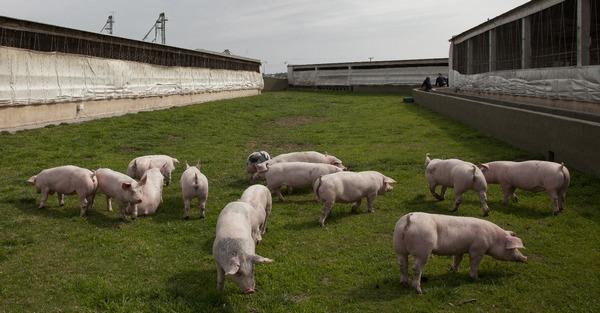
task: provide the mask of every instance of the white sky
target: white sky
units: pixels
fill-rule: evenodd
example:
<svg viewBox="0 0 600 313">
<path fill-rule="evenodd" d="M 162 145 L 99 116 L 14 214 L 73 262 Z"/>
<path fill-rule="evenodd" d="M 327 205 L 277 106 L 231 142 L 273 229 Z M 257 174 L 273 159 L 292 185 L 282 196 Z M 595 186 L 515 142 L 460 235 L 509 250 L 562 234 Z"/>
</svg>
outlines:
<svg viewBox="0 0 600 313">
<path fill-rule="evenodd" d="M 432 1 L 382 0 L 212 0 L 150 0 L 146 1 L 120 0 L 0 0 L 0 15 L 24 19 L 90 31 L 98 32 L 104 24 L 108 15 L 113 12 L 116 20 L 115 35 L 128 38 L 141 39 L 154 23 L 159 13 L 165 11 L 167 18 L 167 44 L 187 48 L 199 48 L 216 51 L 230 49 L 233 54 L 259 59 L 265 62 L 266 73 L 286 71 L 286 64 L 296 64 L 353 61 L 364 61 L 371 57 L 377 60 L 447 57 L 450 37 L 527 2 L 523 0 L 484 1 L 478 0 Z"/>
</svg>

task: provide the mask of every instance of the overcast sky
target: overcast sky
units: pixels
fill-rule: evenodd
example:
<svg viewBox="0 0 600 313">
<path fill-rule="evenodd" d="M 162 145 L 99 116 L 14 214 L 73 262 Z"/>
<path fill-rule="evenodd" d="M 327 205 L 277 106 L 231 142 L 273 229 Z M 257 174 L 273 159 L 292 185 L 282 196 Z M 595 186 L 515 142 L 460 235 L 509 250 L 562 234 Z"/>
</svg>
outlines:
<svg viewBox="0 0 600 313">
<path fill-rule="evenodd" d="M 475 0 L 434 1 L 378 0 L 273 0 L 269 1 L 251 0 L 150 0 L 146 1 L 108 0 L 80 1 L 72 0 L 0 0 L 0 15 L 19 18 L 96 32 L 102 28 L 109 14 L 113 13 L 116 20 L 115 35 L 140 40 L 153 24 L 160 12 L 165 12 L 167 17 L 167 44 L 187 48 L 199 48 L 216 51 L 230 50 L 233 54 L 255 58 L 263 61 L 267 73 L 286 71 L 286 64 L 297 64 L 348 61 L 364 61 L 371 57 L 378 60 L 448 57 L 448 38 L 527 2 L 522 0 L 485 1 Z"/>
</svg>

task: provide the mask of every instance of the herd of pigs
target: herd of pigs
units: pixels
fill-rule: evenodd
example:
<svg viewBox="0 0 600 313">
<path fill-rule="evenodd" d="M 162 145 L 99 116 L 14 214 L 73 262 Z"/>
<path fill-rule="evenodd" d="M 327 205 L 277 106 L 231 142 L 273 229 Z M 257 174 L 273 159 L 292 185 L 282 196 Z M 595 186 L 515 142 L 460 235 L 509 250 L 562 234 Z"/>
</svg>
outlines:
<svg viewBox="0 0 600 313">
<path fill-rule="evenodd" d="M 372 213 L 376 197 L 392 190 L 395 180 L 376 171 L 348 172 L 340 160 L 334 156 L 312 151 L 294 152 L 271 157 L 266 151 L 257 151 L 247 157 L 246 168 L 252 181 L 264 179 L 267 185 L 255 184 L 246 189 L 239 200 L 229 203 L 221 210 L 217 222 L 213 253 L 217 270 L 217 288 L 223 292 L 225 277 L 231 277 L 245 294 L 255 292 L 254 264 L 273 262 L 255 253 L 255 249 L 265 233 L 268 218 L 272 210 L 271 194 L 275 193 L 282 202 L 281 188 L 285 185 L 290 193 L 293 188 L 312 187 L 317 200 L 323 205 L 319 222 L 322 227 L 335 202 L 352 204 L 352 212 L 358 210 L 362 199 L 366 197 L 368 211 Z M 412 212 L 401 217 L 396 224 L 393 237 L 393 244 L 400 268 L 402 285 L 408 285 L 408 256 L 412 255 L 414 262 L 413 286 L 418 293 L 422 292 L 420 284 L 422 270 L 431 254 L 453 256 L 451 270 L 456 271 L 465 253 L 470 255 L 470 276 L 476 280 L 478 265 L 485 254 L 500 260 L 524 262 L 528 259 L 517 250 L 524 247 L 522 241 L 514 232 L 505 230 L 488 221 L 476 218 Z M 108 211 L 112 211 L 111 199 L 118 201 L 121 219 L 155 214 L 162 200 L 163 185 L 171 182 L 171 175 L 179 160 L 166 155 L 149 155 L 136 158 L 129 163 L 126 174 L 104 168 L 94 171 L 70 165 L 47 169 L 28 179 L 41 195 L 39 208 L 44 208 L 49 194 L 57 193 L 60 206 L 64 204 L 64 194 L 75 194 L 79 196 L 81 217 L 93 206 L 95 196 L 98 192 L 106 195 Z M 543 161 L 526 161 L 522 162 L 498 161 L 477 165 L 457 159 L 431 159 L 427 153 L 425 161 L 425 174 L 431 194 L 438 200 L 443 200 L 447 187 L 454 189 L 454 211 L 458 210 L 464 192 L 472 190 L 478 193 L 484 216 L 490 212 L 487 202 L 487 184 L 499 184 L 504 195 L 504 203 L 517 200 L 515 193 L 516 188 L 535 192 L 544 191 L 549 194 L 554 215 L 562 211 L 570 178 L 569 170 L 562 164 Z M 208 179 L 200 172 L 200 162 L 195 166 L 189 166 L 186 161 L 186 168 L 180 179 L 184 208 L 184 218 L 188 219 L 192 199 L 197 198 L 201 216 L 205 218 L 205 207 L 208 195 Z M 437 185 L 441 186 L 440 195 L 436 191 Z"/>
</svg>

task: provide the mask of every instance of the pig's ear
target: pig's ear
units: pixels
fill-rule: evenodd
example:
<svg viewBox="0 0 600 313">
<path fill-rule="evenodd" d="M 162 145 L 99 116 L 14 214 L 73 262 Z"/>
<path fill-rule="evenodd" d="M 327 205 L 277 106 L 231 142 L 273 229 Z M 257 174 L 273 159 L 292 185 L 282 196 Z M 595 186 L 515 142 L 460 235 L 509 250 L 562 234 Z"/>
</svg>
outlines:
<svg viewBox="0 0 600 313">
<path fill-rule="evenodd" d="M 224 268 L 225 274 L 230 275 L 234 275 L 239 271 L 240 267 L 240 262 L 239 257 L 235 256 L 230 259 L 228 265 L 227 263 L 228 268 Z"/>
<path fill-rule="evenodd" d="M 166 162 L 161 166 L 160 171 L 164 173 L 167 171 L 167 164 Z"/>
<path fill-rule="evenodd" d="M 127 190 L 131 189 L 131 183 L 122 183 L 122 185 L 121 186 L 123 190 Z"/>
<path fill-rule="evenodd" d="M 200 171 L 201 168 L 201 164 L 200 160 L 198 160 L 196 166 Z"/>
<path fill-rule="evenodd" d="M 145 185 L 147 181 L 147 175 L 144 175 L 140 180 L 138 183 L 138 185 Z"/>
<path fill-rule="evenodd" d="M 185 164 L 185 169 L 187 170 L 189 167 L 189 165 L 186 159 Z"/>
<path fill-rule="evenodd" d="M 180 163 L 179 162 L 176 158 L 172 158 L 172 163 L 173 161 L 175 167 L 176 166 Z"/>
<path fill-rule="evenodd" d="M 524 246 L 521 239 L 517 237 L 513 236 L 506 236 L 506 243 L 505 248 L 508 249 L 515 249 L 524 248 Z"/>
<path fill-rule="evenodd" d="M 487 164 L 483 163 L 484 164 L 480 164 L 477 166 L 481 169 L 480 170 L 484 171 L 485 170 L 489 170 L 489 166 Z"/>
<path fill-rule="evenodd" d="M 31 176 L 27 181 L 29 183 L 34 184 L 36 180 L 37 176 L 38 175 L 33 175 L 35 176 Z"/>
<path fill-rule="evenodd" d="M 269 264 L 273 262 L 273 260 L 268 258 L 265 258 L 259 255 L 253 255 L 251 258 L 253 263 L 264 263 Z"/>
<path fill-rule="evenodd" d="M 132 168 L 137 168 L 137 160 L 134 160 L 133 165 L 132 163 Z"/>
<path fill-rule="evenodd" d="M 387 177 L 385 177 L 384 180 L 384 182 L 389 184 L 393 184 L 397 183 L 394 179 Z"/>
</svg>

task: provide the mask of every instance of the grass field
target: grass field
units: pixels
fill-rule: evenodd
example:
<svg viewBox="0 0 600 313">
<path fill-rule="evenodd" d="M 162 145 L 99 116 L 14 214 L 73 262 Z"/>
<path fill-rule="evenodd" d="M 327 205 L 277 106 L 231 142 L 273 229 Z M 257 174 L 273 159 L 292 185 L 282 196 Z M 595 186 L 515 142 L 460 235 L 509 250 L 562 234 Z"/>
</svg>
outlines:
<svg viewBox="0 0 600 313">
<path fill-rule="evenodd" d="M 518 192 L 521 201 L 516 205 L 503 206 L 499 186 L 491 186 L 488 195 L 492 211 L 488 219 L 506 229 L 515 231 L 524 241 L 529 262 L 525 264 L 496 261 L 487 256 L 479 267 L 480 281 L 474 282 L 468 278 L 468 259 L 464 259 L 460 273 L 449 273 L 449 257 L 432 257 L 424 270 L 423 296 L 399 285 L 399 272 L 392 246 L 392 233 L 397 219 L 407 212 L 420 211 L 448 214 L 453 200 L 451 191 L 445 202 L 434 202 L 427 190 L 424 174 L 424 156 L 427 151 L 439 158 L 458 157 L 475 163 L 501 159 L 518 160 L 542 157 L 521 151 L 415 105 L 402 105 L 400 96 L 339 93 L 282 92 L 160 111 L 0 135 L 0 312 L 380 312 L 413 311 L 550 312 L 600 311 L 600 179 L 571 169 L 572 183 L 567 195 L 566 209 L 559 217 L 553 217 L 547 195 Z M 236 200 L 249 184 L 245 174 L 245 159 L 250 152 L 260 149 L 274 154 L 312 149 L 337 155 L 352 170 L 377 170 L 399 181 L 394 191 L 376 199 L 375 214 L 366 213 L 364 202 L 359 214 L 351 214 L 349 205 L 336 204 L 325 228 L 318 227 L 320 208 L 309 189 L 287 197 L 285 204 L 275 200 L 268 230 L 256 252 L 276 262 L 256 267 L 257 294 L 243 295 L 230 280 L 221 296 L 216 290 L 216 272 L 211 250 L 218 213 L 228 202 Z M 123 172 L 132 157 L 160 153 L 172 155 L 181 161 L 201 159 L 210 187 L 206 219 L 200 219 L 196 208 L 190 221 L 182 220 L 183 208 L 178 183 L 182 165 L 173 174 L 174 183 L 164 189 L 164 201 L 157 215 L 121 223 L 117 211 L 107 212 L 102 195 L 84 219 L 79 217 L 77 198 L 69 196 L 64 207 L 59 207 L 55 196 L 49 199 L 47 209 L 37 210 L 38 194 L 24 181 L 42 169 L 69 163 L 92 169 L 109 167 Z M 457 215 L 481 217 L 477 195 L 469 192 Z"/>
</svg>

